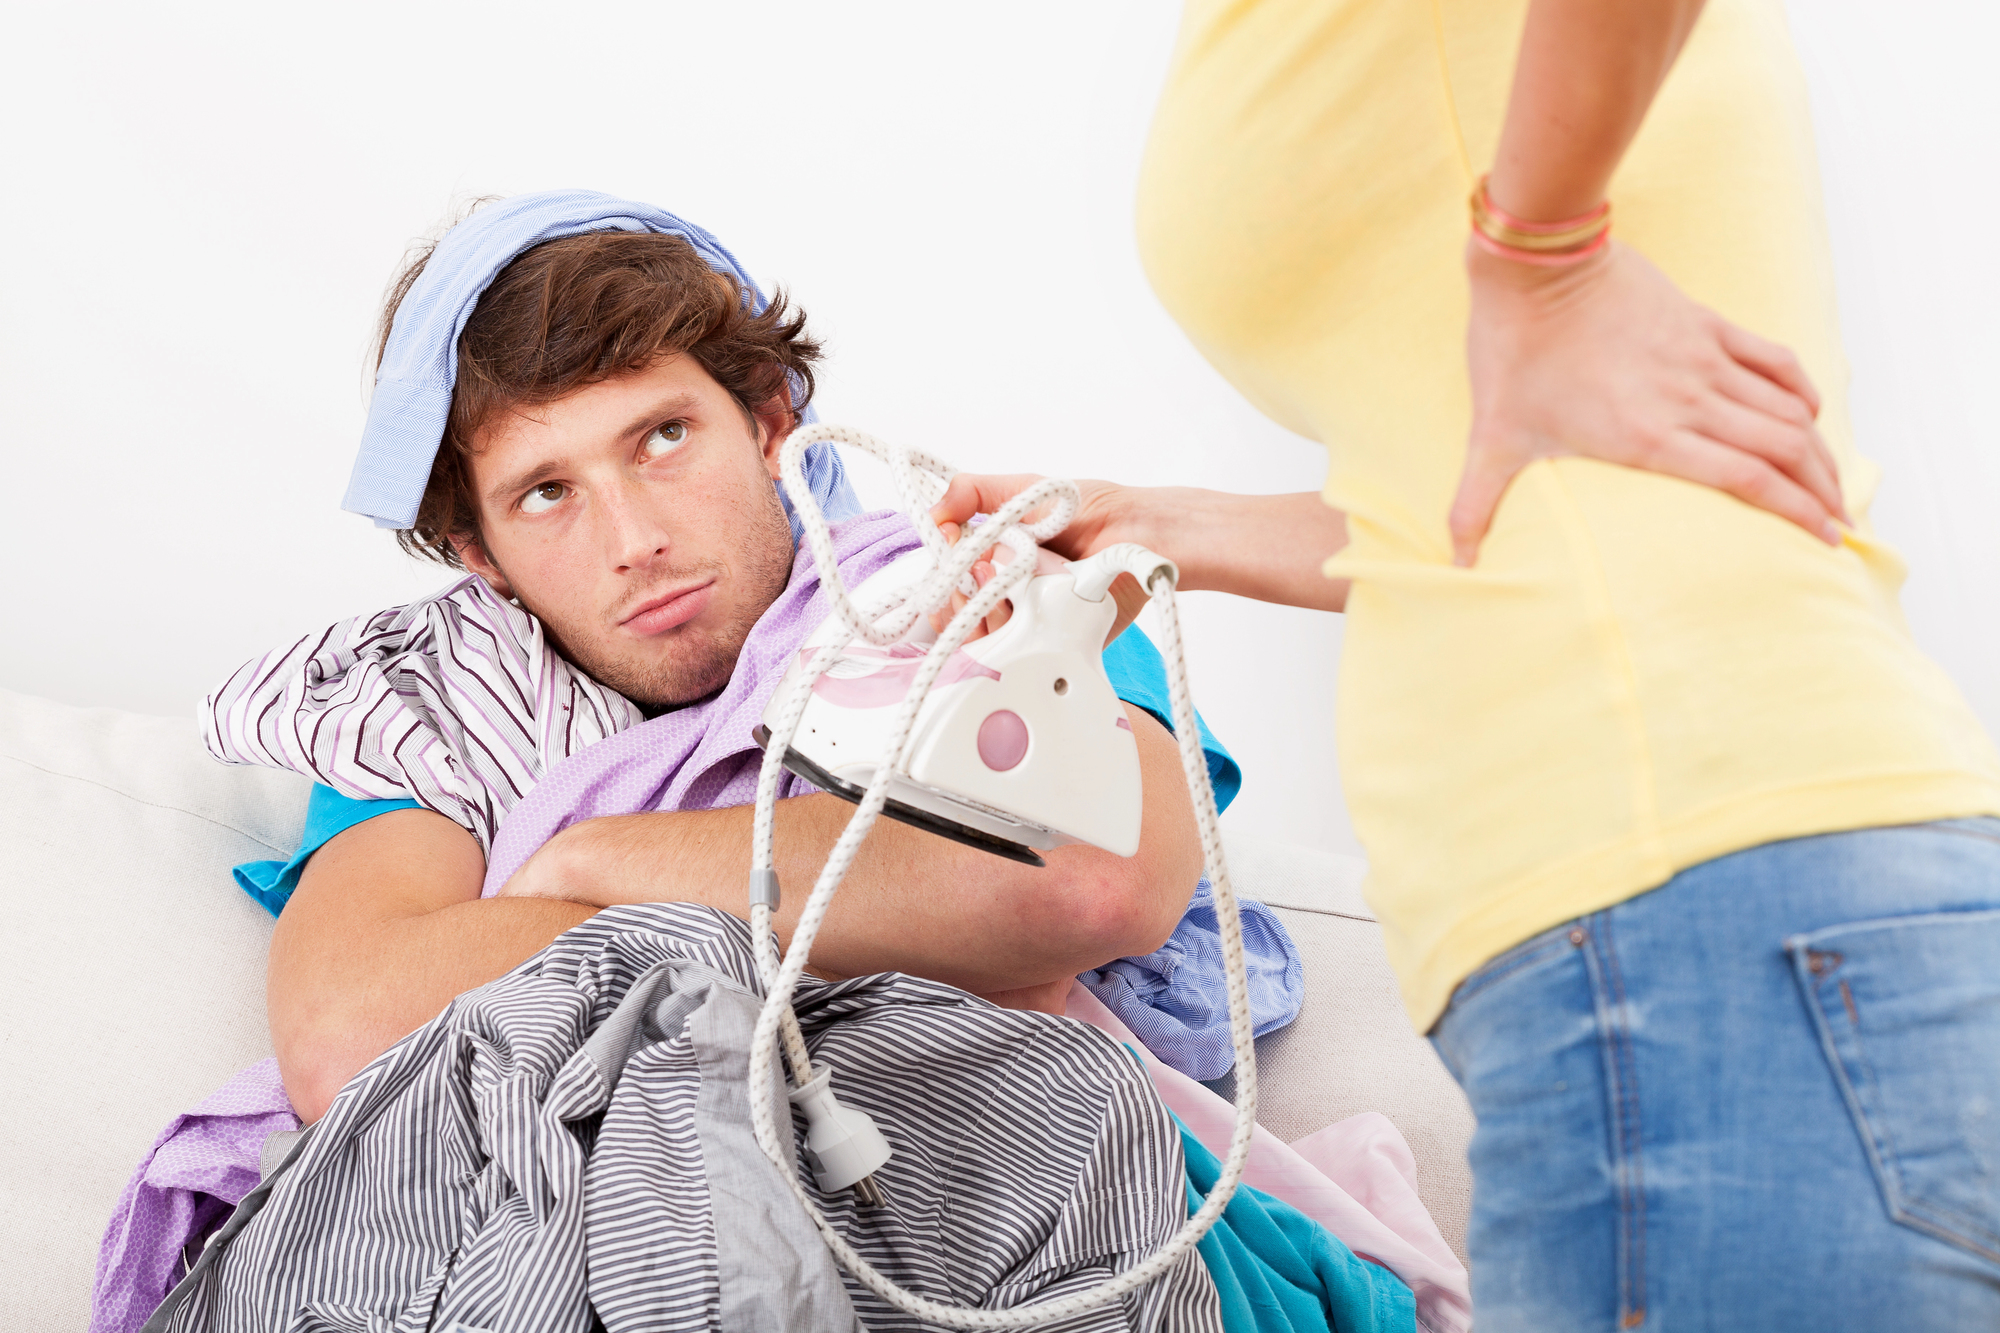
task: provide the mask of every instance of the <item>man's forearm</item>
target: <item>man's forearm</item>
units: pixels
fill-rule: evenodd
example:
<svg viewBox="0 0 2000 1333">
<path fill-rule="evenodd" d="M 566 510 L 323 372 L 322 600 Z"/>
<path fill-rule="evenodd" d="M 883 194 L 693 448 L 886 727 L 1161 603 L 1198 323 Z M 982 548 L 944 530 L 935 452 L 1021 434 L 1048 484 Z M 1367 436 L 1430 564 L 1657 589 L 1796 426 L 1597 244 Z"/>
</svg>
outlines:
<svg viewBox="0 0 2000 1333">
<path fill-rule="evenodd" d="M 272 936 L 266 1003 L 281 1074 L 294 1106 L 307 1121 L 317 1120 L 340 1087 L 370 1060 L 438 1014 L 454 997 L 504 974 L 596 911 L 579 903 L 551 900 L 477 898 L 484 860 L 469 834 L 430 811 L 399 811 L 351 828 L 314 853 Z"/>
<path fill-rule="evenodd" d="M 1051 982 L 1125 954 L 1149 952 L 1172 931 L 1200 874 L 1200 852 L 1174 741 L 1151 716 L 1130 708 L 1146 786 L 1141 852 L 1128 860 L 1086 845 L 1047 852 L 1045 869 L 1022 865 L 883 819 L 861 847 L 814 943 L 815 968 L 835 977 L 897 969 L 987 994 Z M 595 905 L 644 901 L 694 901 L 746 917 L 751 807 L 598 818 L 563 831 L 519 872 L 503 893 L 566 897 Z M 774 861 L 784 892 L 774 924 L 781 941 L 788 941 L 810 889 L 855 807 L 830 795 L 816 794 L 780 802 L 774 824 Z"/>
<path fill-rule="evenodd" d="M 979 994 L 1001 991 L 1066 977 L 1139 947 L 1126 920 L 1112 917 L 1114 895 L 1080 880 L 1065 863 L 1097 849 L 1057 849 L 1046 869 L 1020 865 L 884 819 L 861 847 L 814 943 L 814 972 L 832 978 L 894 969 L 948 982 Z M 601 906 L 627 902 L 695 901 L 747 919 L 751 807 L 600 818 L 568 829 L 531 890 Z M 773 926 L 782 947 L 787 944 L 821 866 L 855 808 L 823 793 L 781 801 L 775 822 L 774 859 L 783 891 Z M 1180 887 L 1183 901 L 1195 880 L 1191 876 Z M 965 928 L 974 916 L 983 922 L 979 932 Z"/>
</svg>

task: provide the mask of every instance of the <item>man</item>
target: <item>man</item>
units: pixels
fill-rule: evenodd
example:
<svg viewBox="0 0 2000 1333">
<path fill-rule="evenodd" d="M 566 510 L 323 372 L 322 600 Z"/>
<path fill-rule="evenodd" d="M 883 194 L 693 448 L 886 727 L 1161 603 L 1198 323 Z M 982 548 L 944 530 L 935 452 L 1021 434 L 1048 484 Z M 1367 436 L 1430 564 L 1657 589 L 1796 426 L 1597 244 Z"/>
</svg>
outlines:
<svg viewBox="0 0 2000 1333">
<path fill-rule="evenodd" d="M 775 482 L 779 446 L 802 419 L 818 349 L 781 299 L 760 311 L 684 237 L 647 230 L 590 230 L 529 246 L 485 285 L 455 341 L 456 375 L 444 428 L 404 546 L 475 573 L 493 598 L 524 608 L 556 653 L 590 685 L 654 717 L 714 696 L 728 684 L 746 640 L 794 575 L 794 541 Z M 546 843 L 494 897 L 480 898 L 496 812 L 459 818 L 409 805 L 372 807 L 312 853 L 272 937 L 268 1012 L 285 1089 L 302 1118 L 315 1121 L 353 1074 L 464 991 L 500 976 L 606 905 L 639 901 L 691 901 L 743 915 L 752 811 L 746 804 L 622 815 L 576 823 Z M 1158 948 L 1183 916 L 1202 859 L 1174 740 L 1152 713 L 1127 703 L 1146 788 L 1141 851 L 1127 860 L 1085 845 L 1054 850 L 1045 869 L 1025 867 L 889 821 L 876 825 L 815 943 L 815 967 L 830 977 L 898 970 L 950 983 L 1008 1005 L 1057 1011 L 1076 973 Z M 783 883 L 808 885 L 852 812 L 839 798 L 816 792 L 779 803 L 775 860 Z M 425 265 L 421 257 L 399 283 L 384 321 L 385 348 Z M 776 919 L 787 938 L 804 894 L 790 894 Z M 211 704 L 226 710 L 234 680 Z"/>
</svg>

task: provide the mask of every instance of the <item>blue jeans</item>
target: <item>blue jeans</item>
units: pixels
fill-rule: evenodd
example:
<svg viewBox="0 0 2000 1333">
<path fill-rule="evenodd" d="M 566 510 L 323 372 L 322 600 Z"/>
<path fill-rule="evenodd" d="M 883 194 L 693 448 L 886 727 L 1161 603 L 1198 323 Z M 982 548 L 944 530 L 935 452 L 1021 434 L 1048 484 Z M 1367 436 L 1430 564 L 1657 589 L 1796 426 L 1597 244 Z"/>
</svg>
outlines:
<svg viewBox="0 0 2000 1333">
<path fill-rule="evenodd" d="M 2000 819 L 1973 819 L 1809 837 L 1754 848 L 1688 869 L 1658 889 L 1532 938 L 1487 963 L 1460 984 L 1432 1039 L 1478 1116 L 1470 1154 L 1476 1188 L 1468 1242 L 1479 1333 L 1562 1333 L 1566 1330 L 1841 1330 L 1846 1333 L 2000 1330 Z"/>
</svg>

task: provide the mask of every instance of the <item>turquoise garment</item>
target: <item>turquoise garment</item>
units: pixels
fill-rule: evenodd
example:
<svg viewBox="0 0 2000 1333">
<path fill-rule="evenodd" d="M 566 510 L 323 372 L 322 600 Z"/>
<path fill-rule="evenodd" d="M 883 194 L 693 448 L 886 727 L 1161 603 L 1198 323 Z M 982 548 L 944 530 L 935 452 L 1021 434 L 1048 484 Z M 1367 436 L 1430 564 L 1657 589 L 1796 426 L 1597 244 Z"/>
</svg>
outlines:
<svg viewBox="0 0 2000 1333">
<path fill-rule="evenodd" d="M 1162 657 L 1154 644 L 1135 624 L 1104 649 L 1103 662 L 1109 678 L 1120 698 L 1152 714 L 1171 734 L 1174 730 L 1167 678 Z M 1196 722 L 1207 761 L 1218 813 L 1227 809 L 1240 790 L 1242 782 L 1241 768 L 1196 712 Z"/>
<path fill-rule="evenodd" d="M 1247 1185 L 1239 1185 L 1227 1208 L 1196 1247 L 1220 1293 L 1225 1333 L 1302 1333 L 1306 1330 L 1327 1330 L 1336 1333 L 1415 1333 L 1414 1293 L 1388 1269 L 1358 1258 L 1331 1232 L 1286 1203 Z M 1181 1135 L 1187 1171 L 1190 1216 L 1220 1176 L 1220 1163 L 1182 1124 Z"/>
<path fill-rule="evenodd" d="M 389 811 L 417 807 L 412 800 L 355 800 L 323 785 L 314 785 L 300 848 L 288 862 L 263 861 L 240 864 L 232 870 L 239 886 L 275 916 L 287 902 L 309 857 L 335 835 L 354 825 Z M 1135 625 L 1104 649 L 1105 669 L 1119 697 L 1155 716 L 1171 732 L 1173 728 L 1164 663 L 1155 646 Z M 1241 770 L 1234 759 L 1196 715 L 1219 810 L 1226 809 L 1241 787 Z"/>
<path fill-rule="evenodd" d="M 325 785 L 315 784 L 311 792 L 301 846 L 289 861 L 255 861 L 234 866 L 233 874 L 238 885 L 274 916 L 279 914 L 295 889 L 303 869 L 312 854 L 340 832 L 376 816 L 396 810 L 418 807 L 414 800 L 363 800 L 350 798 Z"/>
</svg>

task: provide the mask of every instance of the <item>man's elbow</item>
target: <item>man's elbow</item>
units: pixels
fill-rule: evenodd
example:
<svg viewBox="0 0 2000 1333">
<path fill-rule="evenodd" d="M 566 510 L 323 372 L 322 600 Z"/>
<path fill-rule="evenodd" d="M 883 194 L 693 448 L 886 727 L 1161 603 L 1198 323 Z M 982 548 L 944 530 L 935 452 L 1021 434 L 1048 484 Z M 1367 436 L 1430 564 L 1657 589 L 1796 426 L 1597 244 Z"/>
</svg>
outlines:
<svg viewBox="0 0 2000 1333">
<path fill-rule="evenodd" d="M 324 1115 L 337 1094 L 379 1051 L 369 1049 L 367 1043 L 355 1039 L 359 1024 L 357 1015 L 354 1021 L 317 1021 L 304 1030 L 282 1035 L 276 1042 L 280 1075 L 287 1097 L 304 1124 L 314 1124 Z"/>
<path fill-rule="evenodd" d="M 1108 942 L 1118 944 L 1105 957 L 1141 956 L 1158 950 L 1178 926 L 1205 868 L 1199 834 L 1187 800 L 1149 800 L 1140 851 L 1131 858 L 1111 858 L 1106 902 Z"/>
<path fill-rule="evenodd" d="M 1079 955 L 1090 958 L 1091 968 L 1115 958 L 1150 954 L 1162 946 L 1181 920 L 1200 874 L 1198 856 L 1191 867 L 1179 865 L 1180 858 L 1157 858 L 1142 852 L 1133 858 L 1095 857 L 1070 886 L 1071 927 Z"/>
<path fill-rule="evenodd" d="M 287 1098 L 302 1122 L 308 1126 L 323 1117 L 337 1093 L 351 1075 L 343 1072 L 331 1062 L 315 1056 L 280 1061 L 280 1075 Z"/>
</svg>

